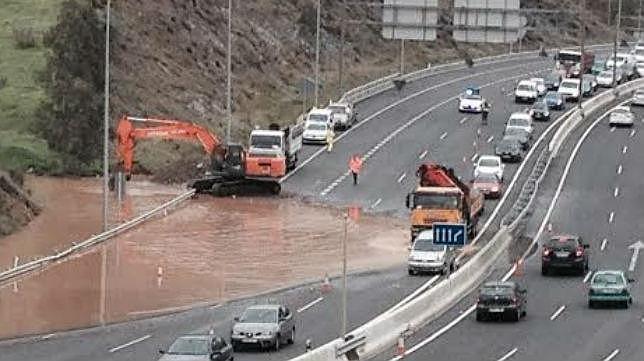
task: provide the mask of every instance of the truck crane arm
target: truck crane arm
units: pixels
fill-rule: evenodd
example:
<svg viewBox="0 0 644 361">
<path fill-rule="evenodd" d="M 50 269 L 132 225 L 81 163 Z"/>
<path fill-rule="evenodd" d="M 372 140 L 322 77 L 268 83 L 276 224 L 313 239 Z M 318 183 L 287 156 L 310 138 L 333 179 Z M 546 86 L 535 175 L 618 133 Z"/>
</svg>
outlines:
<svg viewBox="0 0 644 361">
<path fill-rule="evenodd" d="M 150 139 L 154 138 L 172 140 L 198 141 L 208 155 L 219 154 L 223 155 L 226 151 L 226 148 L 217 136 L 202 126 L 193 123 L 176 120 L 123 116 L 119 121 L 116 129 L 117 141 L 117 153 L 119 162 L 128 177 L 132 170 L 134 158 L 134 150 L 137 139 Z M 142 127 L 137 127 L 136 124 L 142 124 Z"/>
</svg>

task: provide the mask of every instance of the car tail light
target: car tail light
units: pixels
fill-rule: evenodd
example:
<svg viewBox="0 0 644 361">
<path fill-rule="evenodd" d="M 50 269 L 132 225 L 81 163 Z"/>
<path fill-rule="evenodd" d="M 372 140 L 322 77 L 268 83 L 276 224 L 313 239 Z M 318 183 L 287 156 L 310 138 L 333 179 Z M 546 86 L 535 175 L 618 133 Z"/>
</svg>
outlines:
<svg viewBox="0 0 644 361">
<path fill-rule="evenodd" d="M 584 252 L 583 248 L 577 248 L 576 253 L 575 252 L 576 257 L 580 257 L 583 256 L 583 252 Z"/>
<path fill-rule="evenodd" d="M 543 252 L 543 256 L 547 256 L 546 257 L 550 255 L 551 250 L 547 248 L 545 248 Z"/>
</svg>

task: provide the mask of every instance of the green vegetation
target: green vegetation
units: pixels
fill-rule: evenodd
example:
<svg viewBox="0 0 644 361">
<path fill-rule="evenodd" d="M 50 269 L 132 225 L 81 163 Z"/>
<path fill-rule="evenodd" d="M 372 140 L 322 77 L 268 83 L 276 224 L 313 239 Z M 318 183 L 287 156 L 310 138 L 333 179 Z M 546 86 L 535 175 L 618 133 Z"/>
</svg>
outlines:
<svg viewBox="0 0 644 361">
<path fill-rule="evenodd" d="M 37 73 L 45 67 L 45 60 L 46 49 L 43 45 L 42 39 L 45 31 L 55 24 L 62 0 L 3 0 L 0 9 L 0 79 L 6 79 L 6 84 L 0 87 L 0 167 L 11 170 L 23 170 L 32 167 L 40 171 L 54 171 L 59 162 L 56 154 L 51 152 L 44 141 L 30 133 L 35 120 L 35 112 L 44 96 L 43 90 L 37 82 Z M 35 39 L 35 44 L 32 48 L 27 44 L 19 44 L 29 32 Z"/>
</svg>

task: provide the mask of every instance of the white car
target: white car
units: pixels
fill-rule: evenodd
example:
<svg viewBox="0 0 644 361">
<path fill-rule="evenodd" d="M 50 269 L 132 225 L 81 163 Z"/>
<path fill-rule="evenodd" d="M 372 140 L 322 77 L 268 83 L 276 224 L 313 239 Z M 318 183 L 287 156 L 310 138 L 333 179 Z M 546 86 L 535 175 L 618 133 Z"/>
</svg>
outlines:
<svg viewBox="0 0 644 361">
<path fill-rule="evenodd" d="M 636 69 L 638 76 L 643 77 L 644 75 L 644 61 L 642 62 L 638 62 L 636 65 Z"/>
<path fill-rule="evenodd" d="M 568 101 L 575 101 L 579 99 L 579 95 L 580 89 L 579 90 L 580 83 L 580 79 L 576 78 L 569 78 L 563 80 L 560 85 L 558 89 L 558 93 L 562 94 Z"/>
<path fill-rule="evenodd" d="M 537 88 L 538 95 L 541 96 L 545 95 L 545 94 L 547 90 L 545 83 L 545 80 L 542 78 L 532 78 L 529 80 L 533 82 L 536 84 Z"/>
<path fill-rule="evenodd" d="M 612 87 L 613 79 L 613 69 L 608 69 L 601 72 L 596 78 L 598 85 L 602 87 Z M 619 85 L 622 81 L 622 71 L 618 68 L 615 74 L 615 82 Z"/>
<path fill-rule="evenodd" d="M 634 122 L 634 116 L 629 107 L 627 106 L 619 106 L 612 111 L 609 116 L 609 126 L 633 126 Z"/>
<path fill-rule="evenodd" d="M 331 124 L 326 122 L 320 121 L 307 121 L 305 125 L 303 135 L 302 137 L 303 143 L 309 143 L 326 144 L 326 140 L 327 132 Z"/>
<path fill-rule="evenodd" d="M 533 102 L 537 100 L 538 94 L 537 85 L 533 82 L 529 80 L 521 80 L 518 84 L 515 90 L 515 102 L 519 103 L 520 102 Z"/>
<path fill-rule="evenodd" d="M 503 182 L 503 175 L 505 166 L 499 156 L 491 155 L 481 155 L 478 160 L 474 170 L 474 178 L 476 178 L 481 174 L 485 173 L 494 175 Z"/>
<path fill-rule="evenodd" d="M 477 94 L 470 94 L 464 93 L 459 96 L 459 112 L 471 112 L 478 113 L 482 112 L 482 109 L 484 100 L 481 95 Z"/>
<path fill-rule="evenodd" d="M 342 102 L 330 102 L 326 109 L 330 110 L 332 113 L 331 117 L 335 128 L 347 129 L 354 125 L 356 121 L 356 117 L 351 104 Z"/>
<path fill-rule="evenodd" d="M 440 273 L 444 275 L 455 269 L 453 253 L 444 245 L 437 245 L 433 244 L 433 230 L 425 230 L 418 234 L 411 247 L 408 262 L 408 271 L 409 275 L 413 275 L 422 272 Z"/>
<path fill-rule="evenodd" d="M 524 112 L 515 112 L 510 115 L 510 117 L 506 123 L 506 130 L 514 128 L 523 130 L 531 136 L 533 132 L 532 116 L 528 113 Z"/>
<path fill-rule="evenodd" d="M 644 89 L 642 88 L 636 90 L 631 101 L 632 106 L 633 105 L 644 106 Z"/>
<path fill-rule="evenodd" d="M 305 120 L 307 123 L 312 122 L 319 122 L 328 123 L 334 126 L 332 114 L 332 111 L 328 109 L 312 108 L 307 115 Z"/>
</svg>

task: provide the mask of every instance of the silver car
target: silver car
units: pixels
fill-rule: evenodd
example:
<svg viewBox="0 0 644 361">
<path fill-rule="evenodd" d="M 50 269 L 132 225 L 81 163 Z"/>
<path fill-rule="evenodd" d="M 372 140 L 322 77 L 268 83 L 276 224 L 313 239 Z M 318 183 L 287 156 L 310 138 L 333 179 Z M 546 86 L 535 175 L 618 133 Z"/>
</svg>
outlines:
<svg viewBox="0 0 644 361">
<path fill-rule="evenodd" d="M 409 275 L 413 275 L 422 272 L 440 273 L 444 275 L 454 270 L 455 266 L 455 258 L 453 252 L 444 245 L 437 245 L 433 244 L 433 230 L 427 230 L 419 233 L 410 249 L 410 254 L 408 260 L 408 271 Z"/>
<path fill-rule="evenodd" d="M 629 107 L 625 106 L 619 106 L 612 111 L 609 116 L 609 126 L 633 126 L 634 122 L 634 116 Z"/>
<path fill-rule="evenodd" d="M 639 89 L 637 90 L 636 90 L 631 101 L 632 106 L 633 105 L 644 106 L 644 89 Z"/>
<path fill-rule="evenodd" d="M 262 349 L 271 348 L 278 352 L 281 345 L 286 343 L 293 344 L 295 337 L 295 321 L 294 316 L 288 308 L 282 305 L 255 305 L 247 308 L 240 318 L 235 318 L 236 323 L 232 326 L 231 339 L 233 349 L 237 350 L 243 345 L 253 345 L 258 346 Z"/>
<path fill-rule="evenodd" d="M 158 361 L 233 361 L 233 351 L 231 346 L 221 337 L 211 334 L 207 335 L 190 335 L 182 336 L 175 340 L 168 350 L 160 350 L 159 352 L 163 355 Z"/>
</svg>

